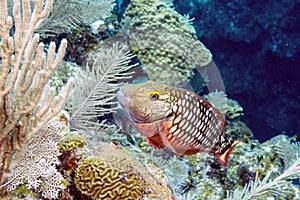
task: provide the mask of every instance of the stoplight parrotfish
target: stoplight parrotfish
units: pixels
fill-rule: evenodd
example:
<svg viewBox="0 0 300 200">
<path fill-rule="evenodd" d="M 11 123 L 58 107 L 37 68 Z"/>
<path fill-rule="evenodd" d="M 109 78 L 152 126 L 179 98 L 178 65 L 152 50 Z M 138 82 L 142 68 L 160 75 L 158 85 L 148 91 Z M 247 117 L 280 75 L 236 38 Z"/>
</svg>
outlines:
<svg viewBox="0 0 300 200">
<path fill-rule="evenodd" d="M 133 123 L 137 129 L 146 139 L 150 144 L 158 148 L 167 147 L 180 156 L 195 154 L 203 151 L 213 153 L 223 166 L 227 167 L 229 156 L 234 146 L 240 141 L 226 140 L 223 129 L 227 124 L 220 112 L 202 97 L 191 91 L 184 89 L 156 83 L 148 80 L 147 82 L 138 84 L 128 84 L 121 87 L 117 94 L 118 100 L 127 116 Z"/>
</svg>

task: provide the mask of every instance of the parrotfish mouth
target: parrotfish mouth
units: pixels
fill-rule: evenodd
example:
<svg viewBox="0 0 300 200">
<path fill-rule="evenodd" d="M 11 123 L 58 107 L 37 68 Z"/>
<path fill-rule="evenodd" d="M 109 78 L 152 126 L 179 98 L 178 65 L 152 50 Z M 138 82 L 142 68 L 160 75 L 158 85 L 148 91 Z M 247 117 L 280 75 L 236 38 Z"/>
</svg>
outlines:
<svg viewBox="0 0 300 200">
<path fill-rule="evenodd" d="M 147 120 L 147 116 L 143 116 L 135 109 L 130 106 L 132 102 L 132 101 L 130 97 L 131 92 L 128 96 L 128 91 L 127 89 L 125 94 L 124 90 L 122 86 L 117 93 L 117 99 L 118 101 L 121 105 L 126 114 L 129 119 L 136 123 L 143 123 Z"/>
<path fill-rule="evenodd" d="M 129 96 L 125 94 L 123 90 L 122 89 L 121 87 L 117 93 L 117 99 L 120 104 L 127 115 L 129 115 L 129 106 L 131 102 L 131 100 Z M 128 117 L 132 118 L 129 116 L 128 116 Z"/>
<path fill-rule="evenodd" d="M 128 106 L 131 100 L 130 101 L 130 97 L 125 94 L 122 90 L 122 89 L 121 87 L 117 93 L 117 99 L 119 103 L 120 103 L 124 110 L 126 107 L 127 106 Z"/>
</svg>

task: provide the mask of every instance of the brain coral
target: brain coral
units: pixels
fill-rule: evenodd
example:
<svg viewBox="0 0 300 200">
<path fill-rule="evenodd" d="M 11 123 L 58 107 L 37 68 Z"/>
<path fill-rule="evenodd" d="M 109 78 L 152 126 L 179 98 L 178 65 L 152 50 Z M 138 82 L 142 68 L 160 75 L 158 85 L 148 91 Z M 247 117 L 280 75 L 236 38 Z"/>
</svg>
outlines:
<svg viewBox="0 0 300 200">
<path fill-rule="evenodd" d="M 71 151 L 71 150 L 83 147 L 86 141 L 86 138 L 78 134 L 74 133 L 71 134 L 69 134 L 65 137 L 64 137 L 62 141 L 61 140 L 58 147 L 60 152 L 64 152 Z"/>
<path fill-rule="evenodd" d="M 82 193 L 92 197 L 96 199 L 106 200 L 113 199 L 117 200 L 120 199 L 136 200 L 141 198 L 143 194 L 143 188 L 141 180 L 138 174 L 132 169 L 130 164 L 126 160 L 121 158 L 117 156 L 107 154 L 96 157 L 91 157 L 87 158 L 80 162 L 75 177 L 75 183 L 77 187 Z"/>
<path fill-rule="evenodd" d="M 171 6 L 172 5 L 171 1 L 153 0 L 132 0 L 125 13 L 125 17 L 123 21 L 130 29 L 128 32 L 129 40 L 129 45 L 133 52 L 137 54 L 143 65 L 143 69 L 152 80 L 167 83 L 174 83 L 174 81 L 181 81 L 186 79 L 192 75 L 192 69 L 198 66 L 203 66 L 208 64 L 212 59 L 211 52 L 197 39 L 195 30 L 186 16 L 183 16 L 176 12 Z"/>
<path fill-rule="evenodd" d="M 111 199 L 117 200 L 118 199 L 127 200 L 133 199 L 135 200 L 145 198 L 171 200 L 172 198 L 172 192 L 169 187 L 167 179 L 164 176 L 159 168 L 150 163 L 146 162 L 144 157 L 140 157 L 140 154 L 136 154 L 113 144 L 100 143 L 101 149 L 98 150 L 98 156 L 91 156 L 82 160 L 79 164 L 75 174 L 75 183 L 78 189 L 84 194 L 96 199 L 106 200 Z"/>
</svg>

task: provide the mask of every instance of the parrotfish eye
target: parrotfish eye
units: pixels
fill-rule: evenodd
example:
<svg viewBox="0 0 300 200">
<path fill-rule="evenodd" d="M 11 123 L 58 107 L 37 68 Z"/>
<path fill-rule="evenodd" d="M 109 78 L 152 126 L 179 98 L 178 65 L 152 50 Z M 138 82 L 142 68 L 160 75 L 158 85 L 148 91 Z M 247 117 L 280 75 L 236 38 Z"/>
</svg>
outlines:
<svg viewBox="0 0 300 200">
<path fill-rule="evenodd" d="M 150 99 L 153 100 L 157 100 L 159 98 L 160 94 L 158 91 L 151 91 L 149 94 Z"/>
</svg>

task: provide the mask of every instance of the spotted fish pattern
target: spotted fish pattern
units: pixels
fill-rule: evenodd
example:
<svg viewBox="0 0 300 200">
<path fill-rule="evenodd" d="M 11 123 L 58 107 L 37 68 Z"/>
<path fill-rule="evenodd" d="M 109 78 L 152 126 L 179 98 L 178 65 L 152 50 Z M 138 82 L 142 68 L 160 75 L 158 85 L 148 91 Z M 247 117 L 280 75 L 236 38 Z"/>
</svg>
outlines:
<svg viewBox="0 0 300 200">
<path fill-rule="evenodd" d="M 158 148 L 167 147 L 179 155 L 189 155 L 204 151 L 213 153 L 224 166 L 228 166 L 228 157 L 233 148 L 239 141 L 230 141 L 226 139 L 223 131 L 226 123 L 221 113 L 202 97 L 191 91 L 149 81 L 148 82 L 137 84 L 129 84 L 120 88 L 117 95 L 119 101 L 122 107 L 127 114 L 128 118 L 132 120 L 135 126 L 145 137 L 149 143 Z"/>
</svg>

